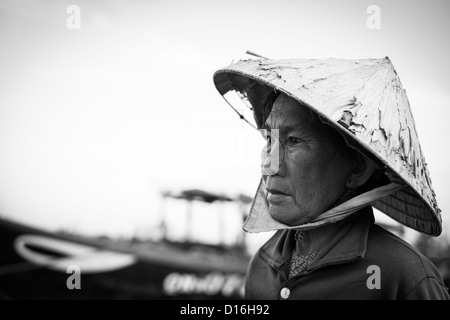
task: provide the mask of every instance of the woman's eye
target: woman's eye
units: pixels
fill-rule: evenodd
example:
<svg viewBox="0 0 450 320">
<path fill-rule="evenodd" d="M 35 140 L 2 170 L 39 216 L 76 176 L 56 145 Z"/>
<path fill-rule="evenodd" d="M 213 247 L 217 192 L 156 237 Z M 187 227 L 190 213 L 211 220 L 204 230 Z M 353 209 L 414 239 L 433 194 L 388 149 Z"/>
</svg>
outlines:
<svg viewBox="0 0 450 320">
<path fill-rule="evenodd" d="M 303 141 L 299 138 L 294 137 L 290 137 L 286 140 L 290 143 L 293 144 L 301 143 Z"/>
</svg>

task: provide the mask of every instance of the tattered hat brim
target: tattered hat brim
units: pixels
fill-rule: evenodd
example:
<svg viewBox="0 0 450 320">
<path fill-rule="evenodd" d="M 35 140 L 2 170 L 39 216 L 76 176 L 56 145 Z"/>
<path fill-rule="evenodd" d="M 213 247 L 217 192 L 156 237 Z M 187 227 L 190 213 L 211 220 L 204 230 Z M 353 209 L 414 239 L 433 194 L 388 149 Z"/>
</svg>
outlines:
<svg viewBox="0 0 450 320">
<path fill-rule="evenodd" d="M 376 201 L 372 205 L 400 223 L 425 234 L 436 236 L 442 233 L 442 223 L 440 213 L 431 184 L 430 176 L 421 150 L 408 100 L 396 72 L 389 59 L 379 59 L 348 60 L 338 59 L 322 59 L 248 60 L 240 61 L 218 71 L 214 75 L 215 86 L 222 96 L 232 92 L 238 93 L 240 98 L 245 100 L 248 88 L 256 83 L 269 86 L 274 90 L 285 94 L 305 105 L 339 131 L 365 154 L 374 159 L 386 169 L 386 173 L 393 182 L 401 183 L 404 187 L 391 195 Z M 244 120 L 250 121 L 239 110 L 235 109 Z"/>
</svg>

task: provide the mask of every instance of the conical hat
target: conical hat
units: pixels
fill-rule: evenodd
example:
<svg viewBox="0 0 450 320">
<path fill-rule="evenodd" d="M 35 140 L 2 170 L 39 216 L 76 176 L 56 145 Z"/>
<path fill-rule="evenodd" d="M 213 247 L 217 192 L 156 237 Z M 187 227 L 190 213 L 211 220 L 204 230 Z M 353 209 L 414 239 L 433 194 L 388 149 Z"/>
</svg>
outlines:
<svg viewBox="0 0 450 320">
<path fill-rule="evenodd" d="M 252 106 L 248 104 L 247 93 L 255 83 L 267 86 L 278 92 L 282 92 L 308 107 L 331 125 L 340 131 L 351 145 L 378 162 L 383 167 L 391 181 L 403 184 L 403 188 L 393 194 L 371 204 L 397 221 L 420 232 L 435 236 L 439 235 L 442 230 L 440 211 L 437 205 L 428 169 L 420 146 L 414 121 L 406 93 L 390 60 L 387 58 L 381 59 L 346 60 L 342 59 L 286 59 L 274 60 L 270 59 L 246 60 L 239 61 L 214 73 L 214 82 L 217 89 L 229 103 L 229 93 L 236 93 L 252 110 Z M 232 105 L 243 120 L 251 122 L 233 103 Z"/>
</svg>

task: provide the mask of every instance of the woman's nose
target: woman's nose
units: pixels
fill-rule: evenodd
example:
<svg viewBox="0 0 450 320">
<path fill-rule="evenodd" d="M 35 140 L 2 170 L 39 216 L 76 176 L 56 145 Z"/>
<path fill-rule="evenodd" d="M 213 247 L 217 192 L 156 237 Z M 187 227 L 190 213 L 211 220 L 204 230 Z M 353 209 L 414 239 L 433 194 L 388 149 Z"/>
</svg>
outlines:
<svg viewBox="0 0 450 320">
<path fill-rule="evenodd" d="M 280 141 L 277 139 L 272 139 L 273 142 L 270 148 L 264 148 L 262 152 L 261 167 L 262 176 L 266 175 L 270 175 L 269 176 L 277 174 L 279 170 L 280 164 Z"/>
</svg>

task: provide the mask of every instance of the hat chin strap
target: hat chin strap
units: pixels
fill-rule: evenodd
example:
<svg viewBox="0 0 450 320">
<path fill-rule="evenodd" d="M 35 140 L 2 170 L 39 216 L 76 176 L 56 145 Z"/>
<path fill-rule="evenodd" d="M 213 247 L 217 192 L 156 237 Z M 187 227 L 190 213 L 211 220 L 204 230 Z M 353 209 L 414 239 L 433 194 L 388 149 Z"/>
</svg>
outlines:
<svg viewBox="0 0 450 320">
<path fill-rule="evenodd" d="M 289 229 L 306 230 L 316 228 L 330 223 L 334 223 L 343 219 L 376 201 L 380 199 L 393 194 L 403 187 L 402 185 L 392 182 L 384 186 L 378 187 L 354 197 L 332 208 L 321 214 L 312 221 L 298 226 L 288 226 L 272 218 L 269 213 L 269 206 L 266 199 L 267 195 L 263 179 L 261 180 L 248 217 L 243 226 L 243 229 L 248 232 L 254 233 L 271 231 L 283 229 Z"/>
</svg>

